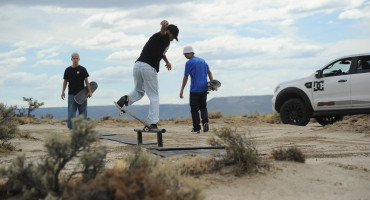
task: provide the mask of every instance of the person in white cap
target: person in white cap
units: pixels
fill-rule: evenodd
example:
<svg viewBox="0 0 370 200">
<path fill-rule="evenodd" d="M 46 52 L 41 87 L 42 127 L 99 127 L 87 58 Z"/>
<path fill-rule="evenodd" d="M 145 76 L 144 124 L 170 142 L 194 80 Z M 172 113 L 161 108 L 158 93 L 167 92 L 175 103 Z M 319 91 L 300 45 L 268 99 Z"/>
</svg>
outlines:
<svg viewBox="0 0 370 200">
<path fill-rule="evenodd" d="M 162 59 L 165 61 L 167 70 L 171 70 L 172 68 L 171 64 L 165 55 L 169 47 L 171 41 L 175 39 L 178 41 L 179 30 L 177 26 L 169 23 L 166 19 L 160 22 L 161 27 L 160 32 L 153 34 L 149 39 L 143 48 L 139 58 L 136 60 L 133 71 L 134 80 L 135 88 L 130 94 L 122 96 L 116 103 L 121 107 L 130 105 L 139 100 L 143 97 L 145 93 L 146 93 L 150 101 L 149 112 L 148 116 L 147 121 L 150 125 L 149 129 L 157 129 L 157 123 L 159 120 L 159 102 L 158 81 L 157 74 L 159 71 L 160 62 Z"/>
<path fill-rule="evenodd" d="M 180 98 L 183 98 L 183 91 L 187 83 L 188 78 L 190 74 L 191 79 L 190 92 L 190 103 L 193 126 L 191 133 L 197 134 L 200 133 L 201 128 L 200 123 L 199 111 L 200 111 L 202 120 L 203 129 L 204 133 L 209 131 L 209 124 L 207 106 L 207 74 L 209 79 L 213 81 L 213 76 L 210 70 L 208 65 L 204 59 L 194 56 L 194 51 L 192 46 L 185 46 L 183 50 L 183 54 L 188 60 L 185 65 L 185 70 L 182 85 L 180 92 Z"/>
</svg>

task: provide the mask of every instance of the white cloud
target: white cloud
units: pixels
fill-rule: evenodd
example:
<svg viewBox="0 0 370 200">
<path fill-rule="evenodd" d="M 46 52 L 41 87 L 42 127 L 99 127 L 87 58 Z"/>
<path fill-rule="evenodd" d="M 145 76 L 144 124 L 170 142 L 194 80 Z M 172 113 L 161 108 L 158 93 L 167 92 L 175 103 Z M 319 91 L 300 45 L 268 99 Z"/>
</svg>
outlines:
<svg viewBox="0 0 370 200">
<path fill-rule="evenodd" d="M 23 57 L 15 57 L 7 58 L 0 60 L 0 65 L 6 65 L 11 66 L 27 61 L 26 57 L 22 56 Z"/>
<path fill-rule="evenodd" d="M 370 5 L 362 9 L 353 9 L 342 12 L 339 16 L 339 19 L 360 19 L 369 20 L 370 18 Z"/>
<path fill-rule="evenodd" d="M 130 47 L 129 48 L 142 46 L 146 42 L 147 38 L 143 35 L 131 36 L 124 34 L 126 33 L 118 32 L 113 32 L 108 30 L 104 30 L 93 37 L 93 38 L 83 41 L 81 45 L 87 47 L 94 49 L 98 49 L 113 50 L 121 49 L 126 47 Z"/>
<path fill-rule="evenodd" d="M 137 58 L 141 51 L 138 49 L 134 50 L 129 50 L 114 52 L 108 56 L 105 60 L 111 62 L 120 62 L 130 60 L 130 61 L 135 59 L 136 58 Z"/>
<path fill-rule="evenodd" d="M 53 47 L 51 48 L 40 50 L 37 54 L 37 58 L 52 58 L 58 56 L 59 54 L 58 52 L 54 52 L 60 49 L 57 47 Z"/>
<path fill-rule="evenodd" d="M 40 60 L 38 61 L 33 65 L 37 67 L 40 66 L 65 66 L 67 65 L 64 61 L 60 60 Z"/>
<path fill-rule="evenodd" d="M 128 81 L 132 82 L 132 67 L 123 67 L 117 66 L 115 67 L 106 67 L 103 69 L 96 71 L 93 72 L 89 75 L 92 77 L 99 83 L 100 82 L 111 83 L 124 82 Z"/>
<path fill-rule="evenodd" d="M 17 48 L 17 49 L 9 51 L 10 52 L 1 52 L 0 54 L 0 58 L 4 58 L 18 56 L 26 54 L 26 49 L 22 48 Z"/>
</svg>

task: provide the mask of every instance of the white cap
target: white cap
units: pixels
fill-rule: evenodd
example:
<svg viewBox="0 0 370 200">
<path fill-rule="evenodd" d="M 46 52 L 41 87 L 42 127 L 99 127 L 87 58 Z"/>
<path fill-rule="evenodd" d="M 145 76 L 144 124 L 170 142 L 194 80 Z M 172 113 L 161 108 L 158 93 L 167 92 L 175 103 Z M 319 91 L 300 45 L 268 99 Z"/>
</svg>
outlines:
<svg viewBox="0 0 370 200">
<path fill-rule="evenodd" d="M 192 46 L 185 46 L 183 50 L 183 54 L 190 53 L 194 53 Z"/>
</svg>

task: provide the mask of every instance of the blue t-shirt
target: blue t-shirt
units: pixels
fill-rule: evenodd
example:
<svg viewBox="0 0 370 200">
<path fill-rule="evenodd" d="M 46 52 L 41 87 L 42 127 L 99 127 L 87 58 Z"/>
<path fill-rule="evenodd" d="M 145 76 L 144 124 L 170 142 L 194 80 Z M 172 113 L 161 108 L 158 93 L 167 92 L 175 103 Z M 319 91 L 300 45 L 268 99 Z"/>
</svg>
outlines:
<svg viewBox="0 0 370 200">
<path fill-rule="evenodd" d="M 208 65 L 203 58 L 193 57 L 187 61 L 185 65 L 185 71 L 184 75 L 186 76 L 190 75 L 191 79 L 190 92 L 206 92 L 207 90 L 207 78 L 209 66 Z"/>
</svg>

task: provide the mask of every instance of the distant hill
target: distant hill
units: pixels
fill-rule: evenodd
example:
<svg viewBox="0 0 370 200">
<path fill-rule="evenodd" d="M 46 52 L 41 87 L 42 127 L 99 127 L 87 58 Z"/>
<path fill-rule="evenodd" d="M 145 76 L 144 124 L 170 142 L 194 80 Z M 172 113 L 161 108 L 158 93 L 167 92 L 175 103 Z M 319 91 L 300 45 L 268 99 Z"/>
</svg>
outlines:
<svg viewBox="0 0 370 200">
<path fill-rule="evenodd" d="M 249 96 L 227 97 L 220 97 L 209 100 L 207 104 L 208 112 L 221 111 L 224 116 L 233 115 L 246 115 L 252 113 L 261 113 L 259 114 L 271 113 L 273 112 L 271 103 L 272 95 L 263 95 L 259 96 Z M 160 119 L 164 120 L 169 119 L 181 118 L 190 116 L 190 106 L 187 104 L 160 104 Z M 88 106 L 88 117 L 93 119 L 97 119 L 102 117 L 107 116 L 119 117 L 118 113 L 118 109 L 113 105 L 106 106 Z M 52 114 L 54 117 L 54 119 L 61 119 L 67 117 L 67 107 L 46 108 L 42 108 L 42 107 L 35 110 L 32 114 L 34 114 L 37 118 L 41 118 L 41 116 L 46 116 L 46 114 Z M 129 112 L 130 111 L 139 117 L 145 119 L 148 113 L 148 105 L 133 105 L 128 107 Z M 128 117 L 125 114 L 124 117 Z"/>
</svg>

